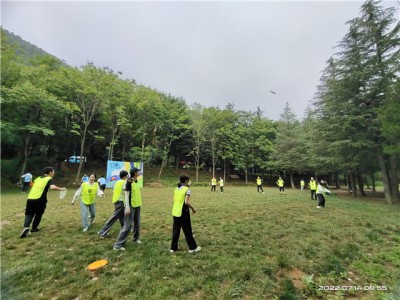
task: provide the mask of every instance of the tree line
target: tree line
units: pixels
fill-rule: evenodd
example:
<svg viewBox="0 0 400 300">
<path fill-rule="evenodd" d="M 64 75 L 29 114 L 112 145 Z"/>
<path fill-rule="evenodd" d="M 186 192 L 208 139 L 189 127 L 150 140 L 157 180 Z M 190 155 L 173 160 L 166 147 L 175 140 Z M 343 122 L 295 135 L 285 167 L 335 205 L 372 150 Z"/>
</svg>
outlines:
<svg viewBox="0 0 400 300">
<path fill-rule="evenodd" d="M 41 161 L 60 162 L 73 154 L 101 160 L 142 160 L 146 165 L 155 164 L 160 167 L 159 179 L 166 166 L 191 163 L 197 171 L 204 167 L 211 168 L 213 175 L 218 167 L 225 173 L 233 169 L 241 171 L 247 183 L 249 171 L 262 173 L 276 171 L 288 176 L 293 187 L 295 175 L 329 176 L 329 180 L 339 187 L 341 183 L 339 179 L 343 174 L 354 197 L 364 194 L 365 178 L 369 178 L 374 189 L 376 173 L 382 175 L 386 202 L 391 203 L 399 202 L 400 106 L 399 57 L 400 49 L 399 22 L 395 21 L 395 8 L 383 9 L 378 1 L 367 1 L 361 7 L 359 16 L 348 22 L 349 31 L 337 46 L 338 52 L 328 59 L 316 94 L 306 111 L 303 119 L 299 120 L 287 103 L 279 121 L 269 120 L 258 107 L 255 112 L 238 110 L 230 102 L 224 107 L 205 107 L 199 104 L 189 105 L 183 99 L 137 83 L 134 79 L 123 78 L 123 74 L 106 67 L 97 67 L 92 62 L 78 68 L 71 67 L 51 56 L 35 56 L 29 64 L 23 63 L 15 45 L 7 42 L 7 35 L 2 34 L 1 62 L 2 66 L 1 87 L 1 101 L 2 161 L 14 159 L 16 168 L 22 175 L 29 161 Z M 80 179 L 82 161 L 76 173 L 76 183 Z"/>
</svg>

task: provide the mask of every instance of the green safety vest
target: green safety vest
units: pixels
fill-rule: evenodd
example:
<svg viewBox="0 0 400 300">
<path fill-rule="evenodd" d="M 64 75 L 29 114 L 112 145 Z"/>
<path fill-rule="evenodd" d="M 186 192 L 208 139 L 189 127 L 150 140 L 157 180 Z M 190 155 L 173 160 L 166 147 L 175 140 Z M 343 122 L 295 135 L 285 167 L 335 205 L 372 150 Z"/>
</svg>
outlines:
<svg viewBox="0 0 400 300">
<path fill-rule="evenodd" d="M 279 187 L 283 187 L 284 185 L 284 181 L 282 179 L 278 179 L 277 183 Z"/>
<path fill-rule="evenodd" d="M 52 177 L 48 176 L 44 176 L 46 177 L 39 177 L 34 180 L 34 184 L 28 196 L 28 199 L 31 200 L 37 200 L 41 197 L 48 182 Z"/>
<path fill-rule="evenodd" d="M 317 188 L 317 184 L 315 180 L 313 181 L 311 181 L 309 182 L 310 190 L 316 190 Z"/>
<path fill-rule="evenodd" d="M 257 185 L 261 185 L 262 182 L 261 179 L 257 179 Z"/>
<path fill-rule="evenodd" d="M 139 186 L 139 182 L 134 182 L 133 180 L 131 187 L 131 203 L 132 207 L 139 207 L 142 205 L 142 201 L 141 194 Z"/>
<path fill-rule="evenodd" d="M 116 182 L 114 186 L 114 190 L 113 195 L 112 202 L 115 203 L 118 201 L 124 201 L 124 194 L 122 193 L 123 189 L 123 186 L 126 181 L 121 179 Z M 121 197 L 121 192 L 123 195 L 123 197 Z"/>
<path fill-rule="evenodd" d="M 185 187 L 180 188 L 182 189 L 176 188 L 174 191 L 174 202 L 172 211 L 172 215 L 176 217 L 181 217 L 182 213 L 183 206 L 185 199 L 186 193 L 189 188 L 185 186 Z"/>
<path fill-rule="evenodd" d="M 95 198 L 98 187 L 98 184 L 94 184 L 92 185 L 87 182 L 83 182 L 85 183 L 82 183 L 82 189 L 81 198 L 83 203 L 87 205 L 94 204 L 95 202 Z"/>
</svg>

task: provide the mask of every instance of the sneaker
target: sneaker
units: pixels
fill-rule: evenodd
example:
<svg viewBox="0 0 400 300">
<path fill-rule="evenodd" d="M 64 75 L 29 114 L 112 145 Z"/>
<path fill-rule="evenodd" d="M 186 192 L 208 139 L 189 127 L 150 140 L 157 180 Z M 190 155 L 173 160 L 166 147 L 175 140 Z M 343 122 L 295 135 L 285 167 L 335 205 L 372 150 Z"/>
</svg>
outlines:
<svg viewBox="0 0 400 300">
<path fill-rule="evenodd" d="M 127 250 L 123 247 L 115 247 L 114 245 L 113 250 L 120 251 L 124 251 Z"/>
<path fill-rule="evenodd" d="M 108 231 L 106 234 L 99 233 L 101 232 L 99 230 L 98 234 L 101 239 L 105 239 L 108 235 Z"/>
<path fill-rule="evenodd" d="M 138 244 L 141 244 L 142 243 L 140 239 L 136 239 L 138 240 L 134 240 L 132 241 Z"/>
<path fill-rule="evenodd" d="M 37 232 L 41 230 L 41 228 L 34 228 L 29 232 Z"/>
<path fill-rule="evenodd" d="M 24 227 L 22 233 L 21 232 L 20 238 L 24 238 L 28 235 L 29 231 L 29 227 Z"/>
<path fill-rule="evenodd" d="M 82 232 L 87 232 L 89 228 L 88 227 L 84 227 L 86 228 L 83 228 Z"/>
<path fill-rule="evenodd" d="M 170 249 L 169 251 L 170 253 L 174 253 L 178 251 L 176 250 L 174 250 Z"/>
<path fill-rule="evenodd" d="M 199 252 L 201 249 L 202 248 L 198 246 L 196 249 L 190 250 L 189 249 L 189 253 Z"/>
<path fill-rule="evenodd" d="M 321 206 L 317 206 L 316 208 L 321 208 Z"/>
</svg>

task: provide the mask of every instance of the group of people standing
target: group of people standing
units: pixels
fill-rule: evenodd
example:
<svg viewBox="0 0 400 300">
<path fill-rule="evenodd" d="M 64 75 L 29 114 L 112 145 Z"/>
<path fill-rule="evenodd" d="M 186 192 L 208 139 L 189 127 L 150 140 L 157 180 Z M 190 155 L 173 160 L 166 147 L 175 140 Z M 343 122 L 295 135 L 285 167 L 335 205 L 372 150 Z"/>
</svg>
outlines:
<svg viewBox="0 0 400 300">
<path fill-rule="evenodd" d="M 211 180 L 211 192 L 214 191 L 216 191 L 217 179 L 213 176 Z M 218 181 L 220 188 L 220 192 L 223 193 L 224 191 L 224 181 L 221 176 Z"/>
<path fill-rule="evenodd" d="M 322 180 L 318 182 L 312 177 L 311 177 L 308 185 L 310 189 L 311 193 L 311 200 L 318 200 L 318 204 L 317 208 L 325 207 L 325 199 L 324 194 L 330 194 L 329 186 L 326 181 Z M 284 187 L 284 181 L 280 175 L 278 179 L 275 184 L 279 187 L 280 194 L 286 194 Z M 258 176 L 256 180 L 257 190 L 257 194 L 261 191 L 264 195 L 265 193 L 262 186 L 262 179 Z M 213 175 L 211 182 L 211 191 L 215 191 L 217 183 L 216 179 Z M 305 182 L 303 177 L 300 182 L 301 191 L 303 191 L 305 186 Z M 221 192 L 223 192 L 223 179 L 220 177 Z"/>
<path fill-rule="evenodd" d="M 114 223 L 119 220 L 121 228 L 116 241 L 113 247 L 114 250 L 125 250 L 125 245 L 133 225 L 133 241 L 141 245 L 140 234 L 140 210 L 142 203 L 141 193 L 138 180 L 140 170 L 134 167 L 128 173 L 125 169 L 120 172 L 120 179 L 115 182 L 113 193 L 112 202 L 114 205 L 114 210 L 112 214 L 98 233 L 101 238 L 105 238 Z M 182 175 L 177 187 L 174 191 L 172 215 L 173 219 L 172 238 L 170 252 L 173 253 L 178 250 L 178 243 L 181 229 L 183 230 L 189 249 L 190 253 L 197 252 L 202 249 L 197 244 L 193 236 L 190 217 L 190 210 L 196 214 L 196 210 L 190 203 L 189 176 Z M 48 189 L 64 191 L 64 187 L 57 187 L 52 180 L 55 173 L 53 166 L 44 168 L 44 175 L 35 179 L 33 187 L 29 194 L 26 205 L 24 226 L 19 238 L 24 238 L 31 232 L 36 232 L 40 230 L 39 226 L 41 219 L 46 207 Z M 96 184 L 96 175 L 93 173 L 88 176 L 88 180 L 83 181 L 81 185 L 74 195 L 71 203 L 74 204 L 76 199 L 80 198 L 81 216 L 83 232 L 87 231 L 94 221 L 96 214 L 95 200 L 97 196 L 104 197 L 105 182 L 99 181 Z M 32 229 L 29 228 L 33 220 Z"/>
</svg>

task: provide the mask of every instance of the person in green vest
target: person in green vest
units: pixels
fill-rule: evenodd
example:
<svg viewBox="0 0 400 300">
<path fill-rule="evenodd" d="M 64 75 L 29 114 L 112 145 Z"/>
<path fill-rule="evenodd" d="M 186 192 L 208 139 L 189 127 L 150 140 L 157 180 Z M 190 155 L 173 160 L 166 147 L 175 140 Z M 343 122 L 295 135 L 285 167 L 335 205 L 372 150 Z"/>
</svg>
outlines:
<svg viewBox="0 0 400 300">
<path fill-rule="evenodd" d="M 119 219 L 122 228 L 124 224 L 124 198 L 125 200 L 124 190 L 128 176 L 128 172 L 125 170 L 121 170 L 119 175 L 120 179 L 115 183 L 113 193 L 112 202 L 114 205 L 114 211 L 110 218 L 106 222 L 100 231 L 98 231 L 100 238 L 105 238 L 108 234 L 109 231 L 114 223 Z"/>
<path fill-rule="evenodd" d="M 173 223 L 172 238 L 170 250 L 171 253 L 178 251 L 178 245 L 180 234 L 181 227 L 186 239 L 187 244 L 189 249 L 189 253 L 199 252 L 202 248 L 198 246 L 193 236 L 190 215 L 190 208 L 194 214 L 196 210 L 190 203 L 190 197 L 191 193 L 189 187 L 189 182 L 190 178 L 186 175 L 182 175 L 179 182 L 178 187 L 174 190 L 172 215 L 173 217 Z"/>
<path fill-rule="evenodd" d="M 223 181 L 222 177 L 220 177 L 219 182 L 220 188 L 220 192 L 223 193 L 224 191 L 224 179 Z"/>
<path fill-rule="evenodd" d="M 304 190 L 305 182 L 303 178 L 302 178 L 300 182 L 301 190 L 302 192 Z"/>
<path fill-rule="evenodd" d="M 125 244 L 133 224 L 134 228 L 133 233 L 133 241 L 141 245 L 140 236 L 140 209 L 142 204 L 142 200 L 139 183 L 138 182 L 139 172 L 140 170 L 135 167 L 130 170 L 130 178 L 127 179 L 126 185 L 124 189 L 124 225 L 121 229 L 118 236 L 113 248 L 115 250 L 125 250 Z"/>
<path fill-rule="evenodd" d="M 324 194 L 331 194 L 331 192 L 328 188 L 328 183 L 322 180 L 319 182 L 318 183 L 316 192 L 318 199 L 318 206 L 315 208 L 319 208 L 318 209 L 322 207 L 323 209 L 325 206 L 325 199 Z"/>
<path fill-rule="evenodd" d="M 39 225 L 46 208 L 47 198 L 47 194 L 49 189 L 53 190 L 64 191 L 66 188 L 55 186 L 52 179 L 55 174 L 54 167 L 45 167 L 43 175 L 39 177 L 34 180 L 34 184 L 28 195 L 25 212 L 25 219 L 22 232 L 20 235 L 20 238 L 25 238 L 29 232 L 36 232 L 40 231 Z M 32 230 L 29 229 L 32 222 Z"/>
<path fill-rule="evenodd" d="M 315 181 L 313 177 L 310 178 L 309 186 L 311 193 L 311 200 L 317 200 L 316 189 L 317 191 L 317 182 Z"/>
<path fill-rule="evenodd" d="M 216 191 L 217 180 L 216 180 L 215 176 L 213 176 L 211 182 L 211 192 L 214 191 Z"/>
<path fill-rule="evenodd" d="M 72 204 L 74 204 L 75 200 L 80 196 L 81 200 L 80 202 L 81 212 L 81 217 L 83 232 L 86 232 L 89 228 L 89 227 L 94 221 L 96 213 L 96 208 L 95 204 L 96 196 L 103 197 L 105 196 L 99 185 L 95 182 L 96 176 L 93 172 L 89 177 L 88 181 L 82 182 L 81 186 L 75 193 L 73 197 Z M 88 220 L 90 216 L 90 221 Z"/>
<path fill-rule="evenodd" d="M 260 177 L 257 177 L 256 184 L 257 182 L 257 190 L 258 194 L 260 189 L 261 189 L 262 193 L 265 194 L 262 187 L 262 181 Z"/>
<path fill-rule="evenodd" d="M 280 194 L 282 194 L 282 191 L 284 195 L 285 193 L 284 186 L 284 182 L 281 176 L 280 175 L 276 183 L 277 184 L 279 188 Z"/>
</svg>

